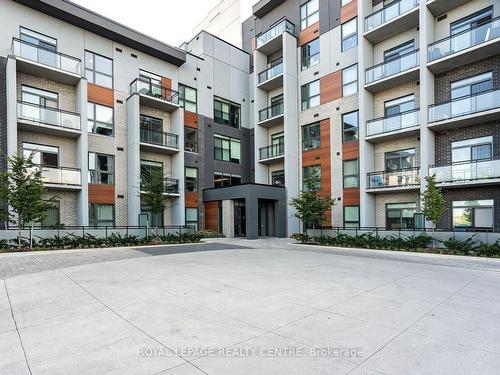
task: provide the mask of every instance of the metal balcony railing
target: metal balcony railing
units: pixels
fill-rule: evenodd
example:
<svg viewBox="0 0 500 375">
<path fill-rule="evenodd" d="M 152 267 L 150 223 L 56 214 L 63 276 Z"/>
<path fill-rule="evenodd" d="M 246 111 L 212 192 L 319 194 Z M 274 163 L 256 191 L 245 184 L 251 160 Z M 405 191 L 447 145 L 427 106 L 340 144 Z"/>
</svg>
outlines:
<svg viewBox="0 0 500 375">
<path fill-rule="evenodd" d="M 145 95 L 172 103 L 178 105 L 179 99 L 178 92 L 169 88 L 156 84 L 150 82 L 150 81 L 140 78 L 136 78 L 130 85 L 130 94 L 138 93 L 144 95 Z"/>
<path fill-rule="evenodd" d="M 285 155 L 284 154 L 284 142 L 279 142 L 281 143 L 274 144 L 267 146 L 261 147 L 259 150 L 259 160 L 263 160 L 277 157 Z"/>
<path fill-rule="evenodd" d="M 396 2 L 392 2 L 388 5 L 366 17 L 365 18 L 365 31 L 368 31 L 383 24 L 388 22 L 397 17 L 419 6 L 419 0 L 401 0 Z"/>
<path fill-rule="evenodd" d="M 367 84 L 392 76 L 401 73 L 405 71 L 419 66 L 419 50 L 417 49 L 415 50 L 403 55 L 396 59 L 378 64 L 366 69 L 366 84 Z"/>
<path fill-rule="evenodd" d="M 256 38 L 256 47 L 259 48 L 270 40 L 277 36 L 282 34 L 285 32 L 289 32 L 294 35 L 295 31 L 295 25 L 286 19 L 283 20 L 272 26 L 266 31 L 260 34 Z"/>
<path fill-rule="evenodd" d="M 259 111 L 259 122 L 261 122 L 277 116 L 283 115 L 284 111 L 284 104 L 285 103 L 281 102 L 268 107 L 263 109 Z"/>
<path fill-rule="evenodd" d="M 419 125 L 419 108 L 413 110 L 402 112 L 394 115 L 368 120 L 366 124 L 367 128 L 367 136 L 369 136 L 386 133 L 403 129 Z"/>
<path fill-rule="evenodd" d="M 420 181 L 419 173 L 420 169 L 419 167 L 414 167 L 412 168 L 404 169 L 392 171 L 385 171 L 371 172 L 367 174 L 368 180 L 368 188 L 371 189 L 392 188 L 419 185 Z"/>
<path fill-rule="evenodd" d="M 152 130 L 148 128 L 144 128 L 140 127 L 140 142 L 171 148 L 178 149 L 178 135 L 170 133 Z"/>
<path fill-rule="evenodd" d="M 283 73 L 283 62 L 280 62 L 280 63 L 265 70 L 259 73 L 259 84 L 264 82 L 279 75 Z"/>
<path fill-rule="evenodd" d="M 27 102 L 19 101 L 17 110 L 18 120 L 31 121 L 37 123 L 76 130 L 81 130 L 80 118 L 79 114 L 54 108 L 46 107 Z"/>
<path fill-rule="evenodd" d="M 463 182 L 478 180 L 485 180 L 497 178 L 500 178 L 500 159 L 491 160 L 493 159 L 483 159 L 481 160 L 470 161 L 441 166 L 433 166 L 429 167 L 429 175 L 436 175 L 436 182 L 444 183 Z"/>
</svg>

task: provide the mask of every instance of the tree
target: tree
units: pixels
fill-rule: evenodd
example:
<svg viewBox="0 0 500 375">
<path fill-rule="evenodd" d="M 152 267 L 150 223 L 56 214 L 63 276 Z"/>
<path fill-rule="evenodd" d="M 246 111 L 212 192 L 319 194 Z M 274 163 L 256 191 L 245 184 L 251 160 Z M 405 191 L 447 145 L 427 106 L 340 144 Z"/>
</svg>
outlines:
<svg viewBox="0 0 500 375">
<path fill-rule="evenodd" d="M 306 188 L 302 190 L 298 198 L 293 198 L 290 205 L 296 209 L 295 216 L 303 222 L 303 231 L 306 232 L 306 228 L 308 224 L 314 227 L 324 224 L 327 220 L 325 213 L 337 202 L 328 196 L 321 196 L 318 191 L 321 184 L 320 177 L 316 171 L 312 171 L 304 180 L 304 184 Z"/>
<path fill-rule="evenodd" d="M 163 175 L 162 169 L 152 169 L 150 173 L 146 176 L 142 176 L 141 181 L 141 190 L 145 192 L 141 195 L 145 205 L 149 208 L 150 212 L 154 215 L 163 215 L 164 212 L 167 206 L 168 198 L 165 193 L 165 181 Z"/>
<path fill-rule="evenodd" d="M 425 217 L 432 223 L 432 228 L 433 246 L 435 249 L 434 232 L 435 228 L 437 224 L 441 221 L 445 211 L 445 201 L 441 191 L 436 185 L 436 179 L 435 175 L 425 177 L 427 184 L 426 189 L 423 195 L 422 200 L 422 211 Z"/>
<path fill-rule="evenodd" d="M 42 221 L 46 216 L 48 209 L 55 207 L 55 196 L 45 199 L 44 196 L 47 191 L 43 182 L 43 169 L 38 165 L 33 162 L 33 153 L 28 156 L 20 155 L 14 155 L 7 158 L 8 168 L 6 172 L 1 173 L 0 198 L 6 205 L 0 209 L 0 217 L 4 220 L 12 224 L 17 224 L 18 230 L 18 247 L 21 247 L 21 231 L 26 224 Z"/>
</svg>

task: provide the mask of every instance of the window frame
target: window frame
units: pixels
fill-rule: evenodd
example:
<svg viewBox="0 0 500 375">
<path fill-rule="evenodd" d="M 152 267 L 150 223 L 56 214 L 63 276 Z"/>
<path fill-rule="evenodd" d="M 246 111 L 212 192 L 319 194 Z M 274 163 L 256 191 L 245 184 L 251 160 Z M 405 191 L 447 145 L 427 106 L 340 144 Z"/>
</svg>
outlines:
<svg viewBox="0 0 500 375">
<path fill-rule="evenodd" d="M 226 125 L 232 128 L 239 129 L 241 126 L 241 105 L 226 99 L 222 98 L 218 96 L 213 96 L 214 114 L 214 122 L 218 124 Z M 232 116 L 237 118 L 237 123 L 233 124 L 233 122 L 231 119 Z M 221 109 L 216 109 L 216 102 L 220 103 Z M 224 112 L 224 108 L 225 104 L 227 106 L 228 112 Z M 217 111 L 221 112 L 222 116 L 216 116 Z M 227 115 L 228 120 L 223 119 Z M 233 109 L 237 111 L 233 112 Z"/>
<path fill-rule="evenodd" d="M 322 187 L 322 165 L 320 164 L 312 164 L 314 165 L 310 165 L 304 166 L 302 168 L 302 191 L 306 192 L 310 191 L 306 185 L 305 186 L 305 181 L 308 174 L 309 174 L 309 170 L 313 169 L 317 169 L 319 178 L 318 184 L 314 190 L 311 191 L 321 191 Z"/>
<path fill-rule="evenodd" d="M 110 154 L 106 154 L 88 151 L 88 161 L 89 181 L 92 181 L 92 175 L 95 174 L 94 180 L 102 181 L 102 179 L 96 177 L 104 174 L 108 176 L 110 182 L 106 183 L 100 182 L 88 182 L 92 184 L 111 185 L 115 185 L 115 156 Z M 97 160 L 97 156 L 106 156 L 108 159 L 108 166 L 111 160 L 112 167 L 110 172 L 104 170 L 96 169 L 96 163 L 91 167 L 90 159 L 92 154 L 94 155 L 94 162 L 98 161 Z"/>
<path fill-rule="evenodd" d="M 93 52 L 89 50 L 84 50 L 84 68 L 85 76 L 89 83 L 110 89 L 114 89 L 114 63 L 113 59 L 97 53 Z M 96 66 L 95 59 L 96 61 L 96 56 L 111 62 L 111 73 L 106 73 L 96 70 Z M 96 78 L 96 73 L 111 78 L 111 86 L 103 85 L 96 83 L 95 76 Z M 93 68 L 87 67 L 87 53 L 93 55 Z M 89 70 L 92 74 L 92 78 L 86 75 Z"/>
<path fill-rule="evenodd" d="M 359 90 L 358 84 L 359 82 L 359 78 L 358 65 L 357 63 L 343 69 L 342 70 L 341 76 L 342 82 L 342 97 L 344 97 L 352 95 L 357 94 Z M 354 68 L 355 68 L 356 75 L 356 79 L 352 81 L 346 82 L 344 80 L 344 72 Z M 345 92 L 345 88 L 354 84 L 355 82 L 356 86 L 356 87 L 355 91 L 347 93 Z"/>
<path fill-rule="evenodd" d="M 215 171 L 217 172 L 214 172 L 214 188 L 222 188 L 226 187 L 237 186 L 242 184 L 242 176 L 238 174 L 234 173 L 226 172 Z M 220 176 L 221 185 L 219 187 L 216 182 L 217 180 L 217 176 Z M 239 178 L 239 183 L 233 183 L 233 178 Z M 224 182 L 227 177 L 228 184 L 226 185 Z"/>
<path fill-rule="evenodd" d="M 193 127 L 188 126 L 184 126 L 184 151 L 187 152 L 194 153 L 198 153 L 198 129 Z M 188 150 L 187 146 L 187 142 L 188 143 L 186 131 L 193 131 L 195 135 L 195 140 L 193 141 L 189 141 L 189 142 L 195 146 L 193 150 Z"/>
<path fill-rule="evenodd" d="M 345 22 L 341 25 L 341 52 L 344 52 L 356 47 L 357 47 L 358 41 L 357 43 L 358 30 L 357 17 L 355 17 Z M 355 31 L 352 33 L 348 35 L 344 35 L 344 26 L 349 25 L 347 24 L 354 23 L 355 25 Z M 345 44 L 352 39 L 354 38 L 355 42 L 347 48 Z"/>
<path fill-rule="evenodd" d="M 301 69 L 302 71 L 319 64 L 320 60 L 320 38 L 316 38 L 301 46 Z M 309 49 L 308 47 L 313 43 L 318 43 L 318 45 L 317 52 L 313 54 L 309 54 Z M 307 64 L 303 64 L 305 60 L 307 60 Z M 317 56 L 319 57 L 316 59 L 312 59 Z M 313 63 L 310 62 L 313 61 Z"/>
<path fill-rule="evenodd" d="M 114 119 L 115 115 L 114 114 L 114 107 L 109 107 L 98 103 L 87 101 L 87 132 L 91 134 L 99 135 L 114 138 L 115 134 Z M 96 119 L 97 107 L 107 108 L 111 110 L 111 123 L 102 122 Z M 102 125 L 110 125 L 111 134 L 104 134 L 95 132 L 99 125 L 103 129 L 108 129 L 107 127 Z M 90 118 L 90 114 L 92 111 L 94 118 Z M 92 123 L 92 128 L 91 130 L 88 123 Z M 91 112 L 89 106 L 94 107 Z"/>
<path fill-rule="evenodd" d="M 285 187 L 285 173 L 284 169 L 280 170 L 276 170 L 271 172 L 271 185 L 274 186 L 280 186 Z M 277 179 L 276 175 L 278 175 L 278 177 L 282 176 L 282 179 L 283 183 L 281 184 L 275 184 L 274 181 L 276 177 Z"/>
<path fill-rule="evenodd" d="M 321 148 L 321 124 L 320 122 L 316 122 L 314 123 L 308 124 L 301 127 L 302 131 L 301 130 L 302 136 L 301 142 L 302 144 L 302 151 L 307 151 L 316 149 Z M 316 136 L 312 137 L 307 137 L 307 140 L 306 138 L 306 134 L 309 134 L 310 128 L 314 128 L 312 127 L 316 128 L 317 126 L 318 133 Z M 310 143 L 309 147 L 306 147 L 306 141 L 309 141 Z M 315 144 L 314 140 L 317 140 L 317 144 Z"/>
<path fill-rule="evenodd" d="M 343 187 L 344 189 L 355 188 L 359 188 L 360 184 L 359 167 L 359 158 L 354 158 L 356 159 L 343 160 L 342 163 L 342 171 Z M 345 174 L 345 169 L 346 171 L 345 165 L 348 163 L 353 163 L 351 162 L 356 162 L 357 173 L 355 174 Z M 356 179 L 356 184 L 351 186 L 347 186 L 346 181 L 346 179 L 351 178 L 352 178 L 355 177 Z"/>
<path fill-rule="evenodd" d="M 241 140 L 237 138 L 234 138 L 218 134 L 214 134 L 214 160 L 234 163 L 235 164 L 241 164 Z M 239 144 L 239 159 L 233 158 L 233 154 L 232 150 L 234 142 Z M 229 150 L 229 159 L 227 160 L 224 159 L 224 150 Z M 223 141 L 227 141 L 229 144 L 229 148 L 225 149 L 223 146 Z M 221 140 L 221 147 L 216 146 L 216 140 Z M 217 158 L 217 152 L 220 147 L 220 152 L 221 158 Z"/>
<path fill-rule="evenodd" d="M 358 205 L 350 205 L 346 206 L 343 206 L 343 227 L 346 228 L 359 228 L 360 226 L 360 206 Z M 356 221 L 350 220 L 346 220 L 346 209 L 350 209 L 348 208 L 357 208 L 357 219 Z M 352 225 L 347 225 L 350 224 L 355 224 L 354 226 Z"/>
<path fill-rule="evenodd" d="M 321 104 L 320 101 L 320 80 L 318 79 L 307 83 L 301 86 L 301 109 L 302 111 L 307 110 L 311 108 L 313 108 Z M 318 92 L 313 95 L 311 95 L 311 91 L 310 89 L 311 85 L 315 84 L 317 83 L 317 91 Z M 311 100 L 316 98 L 318 99 L 318 103 L 313 105 L 311 105 Z M 306 96 L 306 89 L 307 91 L 307 99 L 305 98 Z"/>
<path fill-rule="evenodd" d="M 186 226 L 190 225 L 194 225 L 197 231 L 199 228 L 199 209 L 196 207 L 185 207 L 185 224 Z M 194 210 L 196 213 L 196 221 L 190 220 L 188 220 L 188 210 Z"/>
<path fill-rule="evenodd" d="M 478 200 L 474 200 L 452 201 L 451 209 L 452 215 L 452 227 L 462 229 L 488 228 L 495 229 L 495 199 L 480 199 Z M 478 209 L 486 209 L 491 210 L 491 226 L 482 226 L 480 227 L 476 226 L 476 218 L 475 211 Z M 464 210 L 469 209 L 471 210 L 470 217 L 470 225 L 466 225 L 458 226 L 455 223 L 455 210 Z M 463 204 L 459 204 L 457 203 L 463 202 Z M 482 205 L 481 202 L 485 202 Z M 455 202 L 457 205 L 455 207 Z"/>
<path fill-rule="evenodd" d="M 116 209 L 115 204 L 105 204 L 93 203 L 89 203 L 89 226 L 94 227 L 115 227 L 116 223 Z M 99 206 L 111 206 L 112 208 L 112 216 L 113 216 L 111 225 L 99 225 L 100 222 L 104 221 L 108 221 L 110 220 L 97 219 L 99 218 L 92 219 L 92 213 L 96 214 L 97 217 L 97 211 L 93 212 L 92 210 L 93 208 L 97 208 Z"/>
<path fill-rule="evenodd" d="M 185 192 L 198 192 L 199 190 L 199 169 L 196 167 L 185 166 L 184 171 L 184 176 L 185 180 L 184 182 L 185 188 Z M 187 171 L 191 170 L 195 171 L 196 177 L 195 176 L 193 181 L 193 177 L 189 177 L 189 181 Z"/>
<path fill-rule="evenodd" d="M 309 0 L 309 1 L 305 3 L 300 6 L 300 12 L 299 10 L 300 20 L 301 30 L 304 30 L 317 22 L 319 22 L 319 0 Z M 308 13 L 309 9 L 309 4 L 313 4 L 311 3 L 316 3 L 318 8 L 311 13 Z M 313 18 L 314 22 L 309 21 Z M 314 21 L 314 19 L 316 19 L 316 14 L 317 16 L 317 20 Z M 303 10 L 305 9 L 305 15 L 303 11 Z M 305 26 L 303 26 L 304 21 L 305 22 Z"/>
<path fill-rule="evenodd" d="M 359 141 L 359 110 L 354 110 L 356 111 L 346 112 L 348 113 L 343 113 L 341 117 L 342 125 L 342 142 L 345 143 L 351 142 L 355 142 Z M 347 115 L 348 116 L 354 114 L 356 114 L 356 127 L 352 129 L 355 129 L 355 139 L 346 140 L 346 139 L 345 135 L 348 130 L 346 130 L 345 125 L 344 119 Z"/>
<path fill-rule="evenodd" d="M 389 217 L 388 214 L 388 210 L 395 211 L 399 211 L 400 213 L 399 220 L 400 218 L 400 223 L 402 222 L 402 218 L 403 218 L 402 214 L 403 210 L 414 209 L 413 215 L 412 217 L 413 223 L 413 227 L 403 228 L 400 227 L 399 229 L 411 229 L 415 228 L 416 220 L 416 216 L 418 213 L 418 207 L 417 202 L 394 202 L 392 203 L 386 203 L 384 208 L 385 208 L 384 212 L 385 216 L 385 228 L 388 230 L 399 230 L 394 228 L 390 228 L 388 221 Z M 396 207 L 390 208 L 388 207 L 392 205 L 416 205 L 413 207 Z"/>
<path fill-rule="evenodd" d="M 197 89 L 190 86 L 185 85 L 179 82 L 178 87 L 178 98 L 179 106 L 181 106 L 186 111 L 194 113 L 198 113 L 197 110 L 197 101 L 198 97 L 197 93 Z M 195 95 L 195 101 L 193 102 L 192 100 L 186 99 L 186 95 L 185 94 L 186 88 L 190 90 L 193 90 Z M 186 102 L 192 105 L 194 105 L 195 109 L 195 111 L 189 110 L 191 109 L 186 109 Z"/>
</svg>

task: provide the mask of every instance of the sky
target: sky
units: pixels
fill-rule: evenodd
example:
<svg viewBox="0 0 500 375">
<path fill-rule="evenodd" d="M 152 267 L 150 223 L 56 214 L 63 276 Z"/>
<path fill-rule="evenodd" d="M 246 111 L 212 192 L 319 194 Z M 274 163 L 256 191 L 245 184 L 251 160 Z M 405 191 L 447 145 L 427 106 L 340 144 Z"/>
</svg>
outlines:
<svg viewBox="0 0 500 375">
<path fill-rule="evenodd" d="M 219 0 L 70 0 L 73 2 L 159 40 L 176 47 L 180 46 L 183 42 L 191 40 L 194 35 L 193 29 L 207 14 L 214 6 L 218 4 Z"/>
</svg>

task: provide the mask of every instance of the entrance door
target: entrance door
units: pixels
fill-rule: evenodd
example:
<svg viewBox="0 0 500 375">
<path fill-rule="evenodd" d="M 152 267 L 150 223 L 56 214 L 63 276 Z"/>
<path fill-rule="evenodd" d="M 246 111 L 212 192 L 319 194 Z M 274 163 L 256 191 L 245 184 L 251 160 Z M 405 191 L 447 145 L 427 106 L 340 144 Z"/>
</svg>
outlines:
<svg viewBox="0 0 500 375">
<path fill-rule="evenodd" d="M 259 236 L 275 236 L 275 212 L 274 208 L 275 206 L 274 201 L 261 199 L 259 201 L 259 216 L 258 220 L 259 228 Z"/>
<path fill-rule="evenodd" d="M 246 213 L 245 200 L 234 200 L 234 237 L 246 237 Z"/>
</svg>

